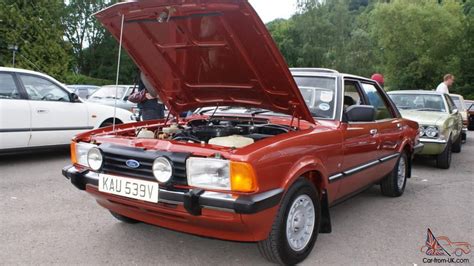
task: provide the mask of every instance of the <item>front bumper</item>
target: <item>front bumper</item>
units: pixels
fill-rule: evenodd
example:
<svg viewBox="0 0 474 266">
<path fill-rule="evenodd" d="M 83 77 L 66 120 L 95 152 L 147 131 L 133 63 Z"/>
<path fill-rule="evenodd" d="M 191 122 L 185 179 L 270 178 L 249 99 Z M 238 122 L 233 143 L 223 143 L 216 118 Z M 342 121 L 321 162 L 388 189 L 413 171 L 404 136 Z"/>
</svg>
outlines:
<svg viewBox="0 0 474 266">
<path fill-rule="evenodd" d="M 423 147 L 417 154 L 422 155 L 437 155 L 443 152 L 446 147 L 447 143 L 447 141 L 446 140 L 434 139 L 425 138 L 421 138 L 420 141 L 424 146 Z"/>
<path fill-rule="evenodd" d="M 215 209 L 223 211 L 234 212 L 240 214 L 252 214 L 260 212 L 278 205 L 283 195 L 283 189 L 276 189 L 252 195 L 242 195 L 235 198 L 232 194 L 207 191 L 200 189 L 196 189 L 185 192 L 172 191 L 160 188 L 158 201 L 171 204 L 182 204 L 187 211 L 192 215 L 200 215 L 202 208 L 206 208 Z M 62 174 L 71 181 L 74 186 L 81 190 L 86 190 L 87 185 L 98 186 L 98 174 L 88 170 L 80 170 L 70 164 L 62 169 Z"/>
</svg>

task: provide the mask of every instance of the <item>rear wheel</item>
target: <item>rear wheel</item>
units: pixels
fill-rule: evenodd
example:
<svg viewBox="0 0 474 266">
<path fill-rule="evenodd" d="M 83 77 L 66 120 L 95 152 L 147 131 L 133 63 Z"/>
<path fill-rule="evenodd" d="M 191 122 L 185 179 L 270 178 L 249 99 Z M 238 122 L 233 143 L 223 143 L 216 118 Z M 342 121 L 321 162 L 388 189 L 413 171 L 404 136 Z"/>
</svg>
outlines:
<svg viewBox="0 0 474 266">
<path fill-rule="evenodd" d="M 277 264 L 294 265 L 304 260 L 311 252 L 318 235 L 321 218 L 320 200 L 316 189 L 313 184 L 305 179 L 300 179 L 289 189 L 284 198 L 274 222 L 268 238 L 258 243 L 258 247 L 261 254 L 269 261 Z"/>
<path fill-rule="evenodd" d="M 460 153 L 462 148 L 462 135 L 461 133 L 453 144 L 452 147 L 452 152 L 456 153 Z"/>
<path fill-rule="evenodd" d="M 436 159 L 437 167 L 443 169 L 449 169 L 450 167 L 452 156 L 452 145 L 450 140 L 449 140 L 446 146 L 444 151 L 441 154 L 437 155 Z"/>
<path fill-rule="evenodd" d="M 400 197 L 403 193 L 405 188 L 410 165 L 408 161 L 408 156 L 404 151 L 400 156 L 394 168 L 389 175 L 384 178 L 381 183 L 381 191 L 383 195 L 393 197 Z"/>
<path fill-rule="evenodd" d="M 135 224 L 140 222 L 140 221 L 130 218 L 114 212 L 112 211 L 109 212 L 113 215 L 112 216 L 114 217 L 118 220 L 125 223 L 131 224 Z"/>
</svg>

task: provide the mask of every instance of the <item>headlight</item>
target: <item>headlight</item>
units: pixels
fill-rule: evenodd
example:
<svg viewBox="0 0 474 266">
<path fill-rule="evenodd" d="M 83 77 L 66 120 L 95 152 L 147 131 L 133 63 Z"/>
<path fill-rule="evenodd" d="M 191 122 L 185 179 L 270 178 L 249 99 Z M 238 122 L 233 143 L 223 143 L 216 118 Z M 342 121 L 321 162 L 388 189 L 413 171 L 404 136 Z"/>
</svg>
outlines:
<svg viewBox="0 0 474 266">
<path fill-rule="evenodd" d="M 152 167 L 154 175 L 158 182 L 164 183 L 168 182 L 172 175 L 172 166 L 169 160 L 164 157 L 158 157 L 154 162 Z"/>
<path fill-rule="evenodd" d="M 439 132 L 437 127 L 433 126 L 430 126 L 426 127 L 424 131 L 426 136 L 432 138 L 433 138 L 437 137 Z"/>
<path fill-rule="evenodd" d="M 186 167 L 187 175 L 188 185 L 197 187 L 213 189 L 224 190 L 231 190 L 230 181 L 230 172 L 229 161 L 220 159 L 204 158 L 189 158 L 186 163 Z"/>
<path fill-rule="evenodd" d="M 92 170 L 96 171 L 100 170 L 102 166 L 103 160 L 102 152 L 96 147 L 90 149 L 87 155 L 87 159 L 88 165 Z"/>
<path fill-rule="evenodd" d="M 420 126 L 419 129 L 419 136 L 421 137 L 425 135 L 425 128 L 422 126 Z"/>
<path fill-rule="evenodd" d="M 88 153 L 91 148 L 97 147 L 97 145 L 92 144 L 88 143 L 84 143 L 80 142 L 81 143 L 72 142 L 71 145 L 71 160 L 73 164 L 77 164 L 88 167 L 88 160 L 87 162 Z"/>
<path fill-rule="evenodd" d="M 243 162 L 234 162 L 226 160 L 210 158 L 189 158 L 186 163 L 186 169 L 187 173 L 188 185 L 203 188 L 222 190 L 231 190 L 237 192 L 253 192 L 257 190 L 257 186 L 256 177 L 253 168 L 250 164 Z"/>
</svg>

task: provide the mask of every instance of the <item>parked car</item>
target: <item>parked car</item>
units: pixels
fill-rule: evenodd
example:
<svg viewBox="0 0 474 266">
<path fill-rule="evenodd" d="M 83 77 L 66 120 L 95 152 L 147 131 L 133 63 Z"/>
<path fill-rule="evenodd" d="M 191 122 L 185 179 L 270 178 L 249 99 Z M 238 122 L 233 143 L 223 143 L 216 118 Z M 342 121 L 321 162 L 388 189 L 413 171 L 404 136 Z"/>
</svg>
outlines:
<svg viewBox="0 0 474 266">
<path fill-rule="evenodd" d="M 5 153 L 69 144 L 72 137 L 77 134 L 85 131 L 109 125 L 113 122 L 114 112 L 113 108 L 85 102 L 78 98 L 76 94 L 72 93 L 63 85 L 51 77 L 41 73 L 15 68 L 0 67 L 0 153 Z M 116 116 L 116 123 L 125 123 L 131 121 L 131 113 L 121 109 Z"/>
<path fill-rule="evenodd" d="M 127 110 L 133 113 L 137 113 L 137 104 L 129 101 L 128 100 L 129 95 L 132 93 L 134 86 L 132 85 L 117 85 L 119 86 L 111 85 L 103 86 L 89 97 L 88 100 L 89 102 L 111 106 L 115 106 L 119 108 Z"/>
<path fill-rule="evenodd" d="M 474 101 L 468 100 L 466 102 L 467 109 L 468 123 L 468 130 L 474 130 Z"/>
<path fill-rule="evenodd" d="M 463 122 L 462 139 L 464 141 L 467 139 L 468 117 L 467 107 L 464 99 L 462 95 L 456 94 L 450 94 L 451 99 L 452 99 L 455 104 L 457 109 L 461 115 L 462 117 Z"/>
<path fill-rule="evenodd" d="M 91 94 L 92 94 L 100 88 L 99 86 L 89 85 L 67 85 L 67 87 L 69 90 L 73 92 L 77 95 L 82 99 L 88 99 Z"/>
<path fill-rule="evenodd" d="M 413 91 L 406 90 L 402 91 L 390 91 L 389 95 L 400 111 L 403 117 L 417 122 L 420 126 L 420 141 L 425 144 L 423 150 L 418 154 L 434 156 L 436 159 L 437 167 L 444 169 L 449 169 L 451 162 L 451 152 L 461 152 L 462 142 L 462 130 L 463 132 L 462 118 L 453 101 L 449 95 L 431 91 L 417 90 Z"/>
<path fill-rule="evenodd" d="M 118 220 L 129 223 L 141 221 L 183 232 L 228 240 L 257 242 L 261 253 L 272 262 L 290 264 L 301 262 L 311 252 L 319 232 L 331 232 L 329 207 L 374 184 L 381 184 L 382 194 L 393 197 L 402 196 L 411 170 L 411 156 L 423 145 L 418 142 L 418 123 L 403 118 L 377 83 L 366 78 L 315 69 L 293 69 L 291 73 L 265 26 L 247 1 L 205 1 L 190 0 L 182 2 L 146 1 L 120 3 L 97 13 L 97 17 L 116 38 L 119 34 L 120 14 L 124 14 L 127 25 L 123 33 L 128 54 L 136 61 L 173 115 L 203 107 L 213 106 L 215 110 L 191 118 L 171 121 L 161 120 L 121 125 L 116 133 L 107 130 L 96 130 L 78 135 L 71 144 L 73 165 L 63 168 L 63 174 L 78 188 L 92 194 L 100 205 L 111 211 Z M 224 112 L 220 106 L 239 109 L 234 113 Z M 168 10 L 173 10 L 173 16 L 166 18 Z M 242 115 L 241 107 L 250 109 Z"/>
</svg>

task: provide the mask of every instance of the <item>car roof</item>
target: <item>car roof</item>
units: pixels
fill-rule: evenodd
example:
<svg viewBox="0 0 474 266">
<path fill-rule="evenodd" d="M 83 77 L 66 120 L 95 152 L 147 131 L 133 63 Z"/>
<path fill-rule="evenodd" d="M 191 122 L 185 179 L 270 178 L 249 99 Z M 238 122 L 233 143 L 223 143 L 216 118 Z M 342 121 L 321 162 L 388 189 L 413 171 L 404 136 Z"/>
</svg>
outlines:
<svg viewBox="0 0 474 266">
<path fill-rule="evenodd" d="M 443 95 L 443 93 L 434 91 L 424 90 L 400 90 L 396 91 L 390 91 L 387 93 L 392 94 L 426 94 L 439 95 Z"/>
<path fill-rule="evenodd" d="M 458 94 L 448 94 L 451 96 L 455 97 L 459 97 L 460 99 L 464 99 L 462 95 Z"/>
<path fill-rule="evenodd" d="M 93 85 L 67 85 L 67 87 L 76 88 L 98 88 L 101 86 Z"/>
<path fill-rule="evenodd" d="M 18 68 L 4 67 L 0 67 L 0 71 L 11 72 L 21 73 L 30 74 L 38 75 L 46 77 L 51 78 L 50 76 L 44 73 L 39 72 L 25 69 Z"/>
<path fill-rule="evenodd" d="M 325 68 L 290 68 L 290 70 L 293 75 L 316 76 L 329 76 L 334 77 L 351 78 L 363 80 L 374 83 L 375 81 L 369 78 L 364 77 L 345 73 L 341 73 L 336 70 Z"/>
</svg>

